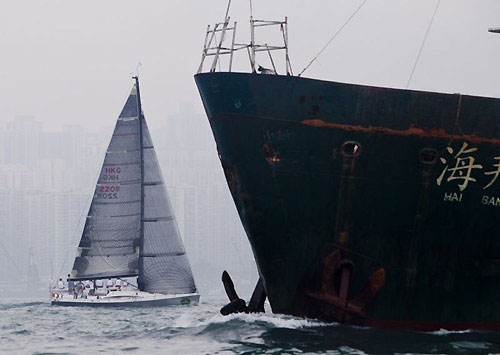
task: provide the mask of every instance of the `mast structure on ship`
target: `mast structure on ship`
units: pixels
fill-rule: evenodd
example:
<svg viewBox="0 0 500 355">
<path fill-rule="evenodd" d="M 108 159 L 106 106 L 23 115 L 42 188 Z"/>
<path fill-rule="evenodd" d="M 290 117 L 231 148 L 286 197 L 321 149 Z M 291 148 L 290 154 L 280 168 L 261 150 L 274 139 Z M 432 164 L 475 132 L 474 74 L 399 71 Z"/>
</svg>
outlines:
<svg viewBox="0 0 500 355">
<path fill-rule="evenodd" d="M 224 22 L 216 23 L 213 27 L 208 25 L 205 38 L 201 61 L 197 73 L 202 73 L 205 60 L 209 57 L 214 57 L 210 67 L 210 72 L 216 72 L 218 67 L 221 72 L 220 56 L 229 55 L 228 73 L 233 71 L 233 58 L 235 53 L 246 49 L 249 58 L 251 70 L 254 73 L 260 70 L 266 73 L 279 74 L 272 53 L 278 51 L 284 51 L 285 55 L 285 70 L 287 76 L 293 76 L 293 72 L 289 57 L 288 40 L 288 21 L 287 17 L 282 21 L 258 20 L 254 19 L 252 1 L 249 0 L 250 6 L 250 43 L 236 43 L 236 37 L 237 21 L 230 25 L 230 12 L 231 0 L 229 0 L 225 15 Z M 272 26 L 278 26 L 282 34 L 283 42 L 281 45 L 270 45 L 266 43 L 260 44 L 256 42 L 256 29 L 263 27 L 271 27 Z M 256 58 L 258 52 L 267 52 L 272 70 L 259 67 Z M 230 43 L 226 40 L 227 35 L 232 32 Z M 220 32 L 220 38 L 216 37 Z"/>
</svg>

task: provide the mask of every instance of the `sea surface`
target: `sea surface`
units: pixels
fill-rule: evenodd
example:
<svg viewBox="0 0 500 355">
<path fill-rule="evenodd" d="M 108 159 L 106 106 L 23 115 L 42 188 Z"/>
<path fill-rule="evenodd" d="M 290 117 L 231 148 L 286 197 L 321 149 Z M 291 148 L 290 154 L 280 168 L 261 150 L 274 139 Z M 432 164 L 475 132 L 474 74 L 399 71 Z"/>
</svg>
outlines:
<svg viewBox="0 0 500 355">
<path fill-rule="evenodd" d="M 98 353 L 127 354 L 489 354 L 500 353 L 500 333 L 475 331 L 422 333 L 406 331 L 390 331 L 346 326 L 271 314 L 220 316 L 219 309 L 226 301 L 222 299 L 203 299 L 199 306 L 140 309 L 124 308 L 119 309 L 65 308 L 52 306 L 45 300 L 0 300 L 0 352 L 11 354 L 94 354 Z"/>
</svg>

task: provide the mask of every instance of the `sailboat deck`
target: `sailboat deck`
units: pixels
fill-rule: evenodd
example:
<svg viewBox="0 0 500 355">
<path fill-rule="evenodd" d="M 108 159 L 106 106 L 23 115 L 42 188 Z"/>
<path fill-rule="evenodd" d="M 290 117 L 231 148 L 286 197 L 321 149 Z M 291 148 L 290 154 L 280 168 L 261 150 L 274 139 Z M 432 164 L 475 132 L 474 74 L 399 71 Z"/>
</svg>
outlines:
<svg viewBox="0 0 500 355">
<path fill-rule="evenodd" d="M 165 294 L 151 293 L 139 291 L 113 291 L 103 296 L 86 296 L 86 298 L 73 298 L 71 294 L 59 292 L 57 297 L 52 297 L 51 302 L 52 305 L 67 306 L 100 306 L 123 307 L 146 307 L 165 306 L 188 305 L 194 305 L 198 304 L 200 295 L 196 293 L 184 294 Z"/>
</svg>

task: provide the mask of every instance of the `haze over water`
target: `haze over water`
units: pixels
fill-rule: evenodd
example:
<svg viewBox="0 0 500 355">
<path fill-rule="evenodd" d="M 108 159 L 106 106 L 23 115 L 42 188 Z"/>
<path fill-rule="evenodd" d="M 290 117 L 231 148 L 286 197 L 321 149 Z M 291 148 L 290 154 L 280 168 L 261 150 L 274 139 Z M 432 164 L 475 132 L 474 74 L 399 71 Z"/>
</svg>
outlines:
<svg viewBox="0 0 500 355">
<path fill-rule="evenodd" d="M 147 353 L 152 354 L 280 354 L 284 353 L 379 354 L 395 353 L 470 354 L 500 353 L 500 333 L 479 331 L 422 333 L 350 327 L 276 315 L 267 314 L 221 317 L 219 308 L 228 301 L 206 296 L 223 293 L 219 275 L 225 267 L 231 272 L 241 296 L 248 297 L 257 277 L 250 248 L 228 191 L 212 136 L 193 78 L 200 58 L 206 26 L 222 20 L 227 0 L 207 1 L 118 0 L 77 2 L 55 0 L 39 1 L 2 0 L 0 7 L 0 79 L 0 146 L 4 148 L 0 155 L 0 267 L 0 298 L 36 284 L 27 282 L 32 258 L 44 292 L 50 276 L 65 276 L 69 271 L 80 235 L 79 224 L 87 209 L 85 204 L 94 189 L 95 179 L 117 116 L 131 87 L 131 74 L 136 72 L 139 61 L 144 107 L 202 299 L 201 306 L 145 309 L 96 309 L 51 307 L 46 299 L 26 300 L 0 300 L 0 353 L 31 354 Z M 432 0 L 371 0 L 305 75 L 309 77 L 382 86 L 405 87 L 436 2 Z M 409 88 L 500 97 L 500 36 L 487 33 L 487 27 L 500 26 L 500 1 L 443 0 Z M 281 19 L 288 15 L 290 26 L 290 53 L 295 74 L 303 68 L 350 15 L 362 0 L 316 0 L 307 4 L 302 0 L 254 0 L 255 15 L 262 19 Z M 248 0 L 234 0 L 231 16 L 239 25 L 242 41 L 248 40 Z M 245 52 L 235 65 L 239 71 L 249 71 Z"/>
<path fill-rule="evenodd" d="M 500 352 L 500 333 L 479 331 L 422 333 L 405 331 L 388 331 L 346 326 L 271 314 L 235 315 L 224 317 L 219 314 L 219 309 L 226 299 L 204 299 L 200 306 L 135 309 L 131 308 L 107 309 L 54 307 L 44 300 L 4 300 L 0 302 L 0 352 L 22 354 L 87 354 L 101 352 L 135 354 L 330 354 L 400 354 L 404 353 L 421 354 L 491 354 Z"/>
</svg>

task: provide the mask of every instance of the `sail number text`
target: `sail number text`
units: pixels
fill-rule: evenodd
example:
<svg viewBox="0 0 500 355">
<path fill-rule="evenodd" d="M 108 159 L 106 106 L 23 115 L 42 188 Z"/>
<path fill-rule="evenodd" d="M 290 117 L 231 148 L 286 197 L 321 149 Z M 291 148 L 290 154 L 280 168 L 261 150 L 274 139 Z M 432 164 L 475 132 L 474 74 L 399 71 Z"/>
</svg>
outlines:
<svg viewBox="0 0 500 355">
<path fill-rule="evenodd" d="M 118 193 L 120 190 L 120 186 L 118 185 L 116 186 L 99 186 L 96 196 L 99 199 L 117 199 L 118 197 Z"/>
<path fill-rule="evenodd" d="M 102 180 L 105 181 L 118 181 L 120 177 L 121 169 L 120 167 L 106 167 L 104 170 L 104 175 L 103 173 Z"/>
</svg>

